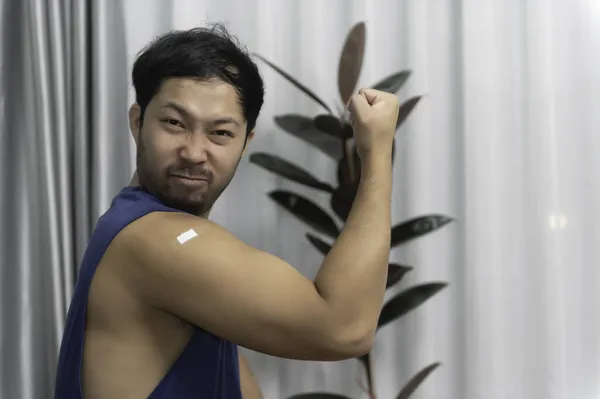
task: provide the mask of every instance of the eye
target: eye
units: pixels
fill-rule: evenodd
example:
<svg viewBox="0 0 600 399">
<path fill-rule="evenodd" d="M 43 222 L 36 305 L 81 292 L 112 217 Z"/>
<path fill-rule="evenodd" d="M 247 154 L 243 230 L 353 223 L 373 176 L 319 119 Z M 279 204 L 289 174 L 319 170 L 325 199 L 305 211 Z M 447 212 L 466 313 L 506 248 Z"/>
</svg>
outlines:
<svg viewBox="0 0 600 399">
<path fill-rule="evenodd" d="M 178 127 L 183 127 L 183 124 L 179 121 L 177 119 L 171 118 L 166 118 L 161 121 L 171 126 Z"/>
<path fill-rule="evenodd" d="M 233 133 L 229 132 L 231 131 L 223 130 L 216 130 L 218 131 L 215 131 L 212 133 L 218 136 L 227 137 L 233 137 Z"/>
</svg>

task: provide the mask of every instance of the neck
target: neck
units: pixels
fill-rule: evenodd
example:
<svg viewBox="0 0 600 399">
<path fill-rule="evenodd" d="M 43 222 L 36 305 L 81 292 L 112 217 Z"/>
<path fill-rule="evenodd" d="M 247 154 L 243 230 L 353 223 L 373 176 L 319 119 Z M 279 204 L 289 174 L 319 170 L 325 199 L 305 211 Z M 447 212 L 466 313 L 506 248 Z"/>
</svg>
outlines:
<svg viewBox="0 0 600 399">
<path fill-rule="evenodd" d="M 201 218 L 207 219 L 208 221 L 211 209 L 208 209 L 208 210 L 201 214 L 195 216 L 197 216 Z"/>
<path fill-rule="evenodd" d="M 139 186 L 139 181 L 137 171 L 133 174 L 131 181 L 130 179 L 129 187 L 130 186 L 136 187 Z"/>
</svg>

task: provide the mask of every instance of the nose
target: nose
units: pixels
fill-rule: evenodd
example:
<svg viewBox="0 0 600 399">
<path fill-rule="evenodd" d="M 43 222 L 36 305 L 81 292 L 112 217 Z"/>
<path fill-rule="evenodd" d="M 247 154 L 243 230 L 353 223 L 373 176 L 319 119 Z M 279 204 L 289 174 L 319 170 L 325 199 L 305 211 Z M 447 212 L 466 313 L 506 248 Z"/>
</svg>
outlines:
<svg viewBox="0 0 600 399">
<path fill-rule="evenodd" d="M 204 135 L 191 134 L 187 137 L 180 147 L 179 155 L 182 159 L 188 163 L 193 164 L 199 164 L 205 162 L 207 159 L 207 152 L 208 144 Z"/>
</svg>

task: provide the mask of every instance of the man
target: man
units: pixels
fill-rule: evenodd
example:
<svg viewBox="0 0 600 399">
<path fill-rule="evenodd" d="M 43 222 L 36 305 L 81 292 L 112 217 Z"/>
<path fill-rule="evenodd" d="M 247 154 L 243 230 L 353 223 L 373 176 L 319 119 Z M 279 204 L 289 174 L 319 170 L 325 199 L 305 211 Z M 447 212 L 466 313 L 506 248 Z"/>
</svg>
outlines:
<svg viewBox="0 0 600 399">
<path fill-rule="evenodd" d="M 222 28 L 173 32 L 157 39 L 139 55 L 131 72 L 137 100 L 128 111 L 131 131 L 137 146 L 137 171 L 129 187 L 124 188 L 98 223 L 85 254 L 66 324 L 59 360 L 55 398 L 82 398 L 209 398 L 254 399 L 262 396 L 244 361 L 238 357 L 237 345 L 274 356 L 297 359 L 331 361 L 356 357 L 368 351 L 371 347 L 384 294 L 390 241 L 391 157 L 398 103 L 394 95 L 367 89 L 359 91 L 349 102 L 362 169 L 358 193 L 344 230 L 325 259 L 315 281 L 309 281 L 285 261 L 247 245 L 208 219 L 211 207 L 232 179 L 240 159 L 254 135 L 254 128 L 263 100 L 263 83 L 255 65 Z"/>
</svg>

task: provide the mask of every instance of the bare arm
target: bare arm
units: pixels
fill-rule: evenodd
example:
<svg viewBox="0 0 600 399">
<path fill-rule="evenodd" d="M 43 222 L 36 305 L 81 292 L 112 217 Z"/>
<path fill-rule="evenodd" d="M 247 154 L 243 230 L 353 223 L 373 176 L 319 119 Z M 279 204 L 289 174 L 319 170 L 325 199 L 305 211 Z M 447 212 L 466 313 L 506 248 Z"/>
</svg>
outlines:
<svg viewBox="0 0 600 399">
<path fill-rule="evenodd" d="M 351 323 L 354 314 L 357 329 L 365 334 L 374 334 L 384 296 L 390 247 L 391 231 L 390 201 L 392 185 L 391 153 L 379 153 L 362 161 L 362 176 L 354 204 L 343 230 L 326 258 L 322 267 L 319 271 L 315 283 L 317 288 L 324 299 Z"/>
<path fill-rule="evenodd" d="M 247 362 L 240 352 L 238 356 L 239 360 L 239 366 L 240 380 L 242 395 L 242 399 L 263 399 L 262 392 L 258 383 L 256 379 L 252 373 Z"/>
<path fill-rule="evenodd" d="M 315 282 L 308 280 L 283 260 L 247 245 L 216 224 L 187 214 L 171 213 L 152 213 L 126 227 L 114 242 L 130 257 L 133 267 L 123 268 L 124 277 L 141 298 L 150 305 L 176 315 L 216 335 L 250 349 L 275 356 L 308 360 L 339 360 L 358 356 L 370 350 L 384 294 L 390 243 L 391 141 L 380 139 L 380 145 L 363 146 L 361 179 L 354 205 L 343 231 L 325 260 Z M 361 130 L 364 137 L 386 134 L 392 139 L 396 120 L 387 116 L 383 127 L 363 122 Z M 198 235 L 181 245 L 176 238 L 191 228 Z M 392 107 L 387 113 L 397 115 L 397 101 Z M 360 107 L 367 108 L 366 101 L 361 99 Z M 358 119 L 370 121 L 364 115 Z"/>
</svg>

